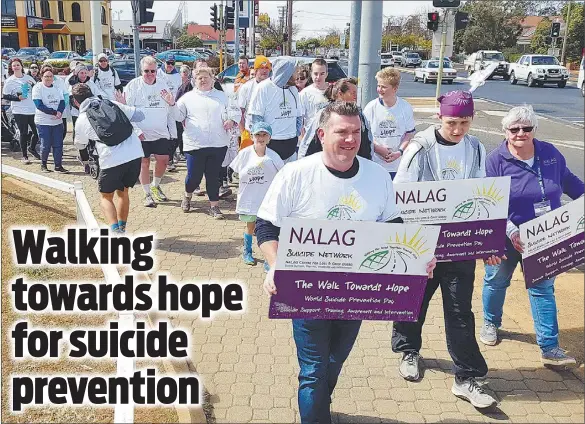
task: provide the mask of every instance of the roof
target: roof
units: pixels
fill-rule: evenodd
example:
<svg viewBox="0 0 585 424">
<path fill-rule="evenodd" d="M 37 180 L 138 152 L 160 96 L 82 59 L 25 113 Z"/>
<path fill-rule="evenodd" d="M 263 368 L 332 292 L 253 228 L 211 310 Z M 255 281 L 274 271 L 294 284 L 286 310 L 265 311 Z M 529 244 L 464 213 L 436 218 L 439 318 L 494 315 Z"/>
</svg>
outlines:
<svg viewBox="0 0 585 424">
<path fill-rule="evenodd" d="M 219 32 L 217 32 L 209 25 L 189 24 L 187 30 L 188 35 L 195 35 L 199 37 L 203 41 L 217 41 L 219 38 Z M 228 29 L 226 35 L 227 42 L 234 42 L 234 29 Z"/>
<path fill-rule="evenodd" d="M 156 32 L 139 32 L 139 39 L 165 39 L 164 32 L 165 28 L 169 22 L 168 20 L 154 20 L 153 22 L 142 25 L 145 26 L 156 26 Z M 112 27 L 115 33 L 118 33 L 126 35 L 132 35 L 133 33 L 132 28 L 133 20 L 112 20 Z"/>
<path fill-rule="evenodd" d="M 540 22 L 546 17 L 543 16 L 527 16 L 520 21 L 520 25 L 524 28 L 533 27 L 537 27 Z M 548 16 L 548 19 L 553 22 L 556 21 L 563 23 L 564 21 L 562 16 Z"/>
</svg>

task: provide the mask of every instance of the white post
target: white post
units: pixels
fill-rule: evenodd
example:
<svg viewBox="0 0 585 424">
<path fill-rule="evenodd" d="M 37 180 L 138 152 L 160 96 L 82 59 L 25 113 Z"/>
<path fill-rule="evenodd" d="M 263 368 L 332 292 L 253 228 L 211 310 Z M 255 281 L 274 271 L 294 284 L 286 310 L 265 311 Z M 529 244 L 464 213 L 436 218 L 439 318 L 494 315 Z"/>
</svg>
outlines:
<svg viewBox="0 0 585 424">
<path fill-rule="evenodd" d="M 102 6 L 100 0 L 93 0 L 90 2 L 91 20 L 91 29 L 92 45 L 91 45 L 93 56 L 93 64 L 97 63 L 97 55 L 103 52 L 102 34 L 101 13 Z"/>
</svg>

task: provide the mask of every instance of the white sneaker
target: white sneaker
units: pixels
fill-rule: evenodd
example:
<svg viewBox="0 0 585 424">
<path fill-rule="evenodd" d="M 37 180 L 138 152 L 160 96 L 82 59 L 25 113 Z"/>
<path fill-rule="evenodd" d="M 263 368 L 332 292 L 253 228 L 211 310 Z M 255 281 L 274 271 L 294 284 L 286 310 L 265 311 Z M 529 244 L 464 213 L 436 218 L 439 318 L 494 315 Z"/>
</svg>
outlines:
<svg viewBox="0 0 585 424">
<path fill-rule="evenodd" d="M 484 390 L 473 377 L 459 382 L 456 377 L 451 390 L 455 396 L 468 401 L 475 407 L 479 409 L 484 409 L 496 404 L 498 403 L 493 397 L 484 391 Z"/>
</svg>

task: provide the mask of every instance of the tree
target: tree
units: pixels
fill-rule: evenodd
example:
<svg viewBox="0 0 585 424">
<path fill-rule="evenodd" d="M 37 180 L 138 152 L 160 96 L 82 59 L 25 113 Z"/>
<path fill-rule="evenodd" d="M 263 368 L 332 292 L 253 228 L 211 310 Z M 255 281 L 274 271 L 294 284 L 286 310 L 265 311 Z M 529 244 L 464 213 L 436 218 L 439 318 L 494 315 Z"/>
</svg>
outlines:
<svg viewBox="0 0 585 424">
<path fill-rule="evenodd" d="M 569 20 L 567 41 L 565 59 L 566 62 L 579 62 L 581 58 L 583 49 L 585 47 L 584 43 L 585 25 L 583 14 L 584 14 L 584 4 L 573 2 L 571 5 L 571 11 Z M 562 9 L 561 13 L 565 21 L 567 20 L 567 16 L 568 4 L 565 4 Z"/>
<path fill-rule="evenodd" d="M 267 14 L 261 14 L 258 20 L 257 29 L 258 27 L 261 35 L 259 47 L 264 50 L 276 50 L 282 48 L 284 41 L 284 31 L 272 20 L 271 20 Z M 300 28 L 299 25 L 293 25 L 292 31 L 293 37 L 298 33 Z"/>
<path fill-rule="evenodd" d="M 306 50 L 314 48 L 321 47 L 321 40 L 318 38 L 313 37 L 311 38 L 302 38 L 301 40 L 297 41 L 297 50 Z"/>
<path fill-rule="evenodd" d="M 487 0 L 469 0 L 461 7 L 462 11 L 470 13 L 471 19 L 465 30 L 457 31 L 454 42 L 456 50 L 471 53 L 481 49 L 502 50 L 507 47 L 515 46 L 522 29 L 519 23 L 522 17 L 526 16 L 525 12 L 532 2 L 521 0 L 503 0 L 498 2 Z"/>
<path fill-rule="evenodd" d="M 176 39 L 176 43 L 177 47 L 181 49 L 188 48 L 203 47 L 203 43 L 200 38 L 195 35 L 193 35 L 183 34 Z"/>
<path fill-rule="evenodd" d="M 547 54 L 548 50 L 551 46 L 550 39 L 547 43 L 547 38 L 550 37 L 552 23 L 548 17 L 544 17 L 538 25 L 533 36 L 531 40 L 531 46 L 532 52 L 540 54 Z"/>
</svg>

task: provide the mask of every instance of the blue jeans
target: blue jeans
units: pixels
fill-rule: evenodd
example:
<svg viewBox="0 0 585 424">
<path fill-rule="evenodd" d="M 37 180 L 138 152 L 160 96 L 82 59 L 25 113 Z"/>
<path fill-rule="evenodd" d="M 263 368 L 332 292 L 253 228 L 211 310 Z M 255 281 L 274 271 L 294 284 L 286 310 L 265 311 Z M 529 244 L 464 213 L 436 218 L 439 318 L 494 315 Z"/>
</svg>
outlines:
<svg viewBox="0 0 585 424">
<path fill-rule="evenodd" d="M 297 356 L 300 367 L 299 378 L 298 401 L 300 414 L 302 423 L 312 423 L 329 424 L 331 420 L 330 408 L 331 396 L 336 385 L 343 364 L 350 352 L 356 339 L 361 325 L 361 321 L 336 320 L 313 320 L 293 319 L 293 334 L 297 349 Z"/>
<path fill-rule="evenodd" d="M 46 165 L 46 164 L 52 147 L 55 167 L 58 168 L 62 166 L 63 146 L 63 124 L 59 122 L 59 125 L 52 126 L 50 125 L 38 125 L 37 128 L 41 146 L 41 159 L 43 164 Z"/>
<path fill-rule="evenodd" d="M 528 290 L 537 343 L 543 353 L 558 347 L 558 326 L 556 302 L 554 292 L 554 278 L 542 281 Z M 482 297 L 483 301 L 484 320 L 499 328 L 501 326 L 506 290 L 510 283 L 514 271 L 517 265 L 521 260 L 521 255 L 515 250 L 506 252 L 507 260 L 503 260 L 501 264 L 493 266 L 485 265 L 485 273 Z"/>
</svg>

